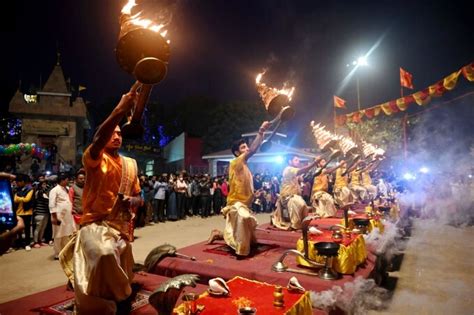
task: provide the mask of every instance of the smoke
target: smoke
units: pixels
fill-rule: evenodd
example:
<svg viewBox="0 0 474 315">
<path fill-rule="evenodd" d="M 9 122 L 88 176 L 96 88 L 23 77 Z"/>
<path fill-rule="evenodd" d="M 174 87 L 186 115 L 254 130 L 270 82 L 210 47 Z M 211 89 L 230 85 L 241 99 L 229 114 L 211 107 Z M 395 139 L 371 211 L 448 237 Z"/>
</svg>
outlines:
<svg viewBox="0 0 474 315">
<path fill-rule="evenodd" d="M 384 233 L 380 233 L 379 228 L 374 228 L 369 234 L 364 236 L 365 241 L 367 248 L 377 255 L 382 255 L 385 257 L 386 261 L 390 262 L 394 256 L 400 254 L 398 243 L 400 242 L 402 235 L 396 224 L 385 220 L 384 225 Z"/>
<path fill-rule="evenodd" d="M 403 212 L 413 214 L 423 219 L 434 218 L 438 223 L 463 227 L 467 225 L 472 225 L 474 221 L 474 151 L 474 133 L 472 127 L 474 94 L 471 92 L 439 104 L 430 104 L 434 110 L 422 114 L 414 127 L 409 128 L 408 159 L 404 160 L 399 176 L 406 172 L 411 173 L 411 178 L 403 183 L 404 191 L 399 197 Z"/>
<path fill-rule="evenodd" d="M 327 311 L 327 312 L 337 308 L 341 310 L 346 314 L 354 314 L 352 315 L 366 314 L 368 310 L 379 310 L 385 308 L 389 297 L 388 290 L 378 287 L 372 279 L 363 279 L 362 277 L 358 277 L 352 282 L 345 283 L 343 289 L 339 286 L 333 286 L 330 290 L 319 292 L 310 291 L 310 295 L 313 307 Z"/>
</svg>

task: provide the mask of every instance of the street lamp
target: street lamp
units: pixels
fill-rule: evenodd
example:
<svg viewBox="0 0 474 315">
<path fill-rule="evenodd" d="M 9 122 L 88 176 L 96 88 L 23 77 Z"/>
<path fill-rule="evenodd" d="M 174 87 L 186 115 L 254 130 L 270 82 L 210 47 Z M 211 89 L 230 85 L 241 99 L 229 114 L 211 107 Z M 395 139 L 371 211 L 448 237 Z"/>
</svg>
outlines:
<svg viewBox="0 0 474 315">
<path fill-rule="evenodd" d="M 352 62 L 352 64 L 355 68 L 354 71 L 356 71 L 359 67 L 368 66 L 367 56 L 361 56 Z M 359 77 L 356 73 L 356 77 L 357 97 L 357 101 L 358 109 L 360 112 L 360 94 L 359 81 Z M 348 68 L 350 65 L 351 64 L 347 64 Z"/>
</svg>

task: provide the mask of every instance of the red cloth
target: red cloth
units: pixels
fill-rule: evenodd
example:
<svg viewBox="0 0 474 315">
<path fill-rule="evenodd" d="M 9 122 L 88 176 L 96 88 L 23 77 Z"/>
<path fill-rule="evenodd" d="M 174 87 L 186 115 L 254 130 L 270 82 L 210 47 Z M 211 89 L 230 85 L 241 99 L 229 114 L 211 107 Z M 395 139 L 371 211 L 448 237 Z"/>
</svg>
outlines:
<svg viewBox="0 0 474 315">
<path fill-rule="evenodd" d="M 11 301 L 1 304 L 0 305 L 0 314 L 5 315 L 29 315 L 34 314 L 30 310 L 46 306 L 54 305 L 74 297 L 74 292 L 68 291 L 67 292 L 65 285 L 30 295 Z M 160 284 L 169 279 L 169 278 L 158 275 L 146 273 L 142 273 L 138 274 L 135 274 L 134 281 L 142 284 L 144 290 L 154 291 Z M 135 315 L 150 314 L 156 315 L 156 312 L 150 304 L 144 306 L 131 314 Z M 208 287 L 201 284 L 197 284 L 196 288 L 188 287 L 184 287 L 182 294 L 186 292 L 201 293 L 205 291 Z M 182 302 L 178 299 L 178 303 Z"/>
<path fill-rule="evenodd" d="M 343 223 L 343 219 L 338 217 L 330 217 L 332 218 L 315 219 L 310 221 L 310 226 L 314 226 L 318 228 L 320 230 L 327 230 L 332 226 L 337 224 L 341 225 Z"/>
<path fill-rule="evenodd" d="M 302 293 L 292 293 L 283 287 L 284 303 L 283 308 L 275 308 L 273 305 L 273 293 L 276 286 L 265 283 L 247 280 L 243 278 L 237 277 L 227 282 L 231 293 L 230 296 L 224 297 L 219 297 L 207 296 L 197 300 L 197 305 L 204 305 L 204 309 L 200 314 L 204 315 L 208 314 L 233 315 L 237 314 L 238 307 L 236 305 L 236 300 L 244 298 L 252 302 L 250 306 L 257 308 L 257 314 L 273 315 L 274 314 L 284 314 L 302 297 Z"/>
<path fill-rule="evenodd" d="M 328 281 L 320 279 L 316 276 L 297 274 L 289 272 L 278 273 L 271 270 L 271 266 L 276 262 L 287 249 L 281 247 L 275 248 L 253 257 L 239 260 L 223 255 L 208 253 L 204 251 L 208 246 L 216 246 L 214 245 L 207 245 L 205 241 L 178 250 L 183 254 L 197 257 L 196 261 L 175 257 L 166 257 L 159 262 L 154 268 L 153 273 L 170 277 L 186 273 L 200 274 L 200 283 L 207 284 L 208 280 L 212 278 L 219 277 L 229 280 L 236 276 L 239 276 L 268 283 L 281 285 L 286 287 L 289 280 L 292 276 L 297 276 L 300 284 L 308 290 L 322 291 L 330 289 L 335 285 L 343 286 L 347 282 L 352 281 L 355 277 L 360 276 L 367 279 L 374 268 L 374 260 L 368 259 L 366 264 L 358 268 L 354 275 L 343 275 L 339 280 Z M 284 263 L 291 268 L 298 268 L 295 257 L 291 255 L 285 259 Z M 216 242 L 216 244 L 225 244 L 222 242 Z"/>
</svg>

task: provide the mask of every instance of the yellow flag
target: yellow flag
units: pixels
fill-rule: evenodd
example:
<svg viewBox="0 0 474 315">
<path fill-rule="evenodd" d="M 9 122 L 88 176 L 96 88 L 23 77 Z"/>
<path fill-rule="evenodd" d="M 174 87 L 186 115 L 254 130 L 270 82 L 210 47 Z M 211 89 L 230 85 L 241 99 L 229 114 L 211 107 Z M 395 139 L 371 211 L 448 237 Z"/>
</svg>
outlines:
<svg viewBox="0 0 474 315">
<path fill-rule="evenodd" d="M 87 90 L 86 89 L 86 87 L 84 86 L 79 85 L 78 90 L 79 91 Z"/>
</svg>

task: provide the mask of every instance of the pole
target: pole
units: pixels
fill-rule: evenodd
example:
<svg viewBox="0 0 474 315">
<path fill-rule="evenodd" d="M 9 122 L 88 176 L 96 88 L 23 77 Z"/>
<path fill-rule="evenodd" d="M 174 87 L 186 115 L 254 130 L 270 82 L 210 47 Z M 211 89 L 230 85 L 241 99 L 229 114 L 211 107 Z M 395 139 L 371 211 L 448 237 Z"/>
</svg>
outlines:
<svg viewBox="0 0 474 315">
<path fill-rule="evenodd" d="M 333 103 L 333 115 L 334 129 L 334 133 L 336 133 L 336 108 Z"/>
<path fill-rule="evenodd" d="M 407 157 L 407 129 L 408 115 L 406 112 L 402 118 L 402 122 L 403 140 L 403 148 L 404 158 L 406 161 Z M 403 88 L 403 86 L 401 86 L 400 90 L 402 99 L 404 97 Z"/>
<path fill-rule="evenodd" d="M 358 74 L 356 78 L 357 92 L 357 100 L 358 110 L 359 112 L 361 108 L 360 107 L 360 96 L 359 81 L 359 77 Z"/>
</svg>

